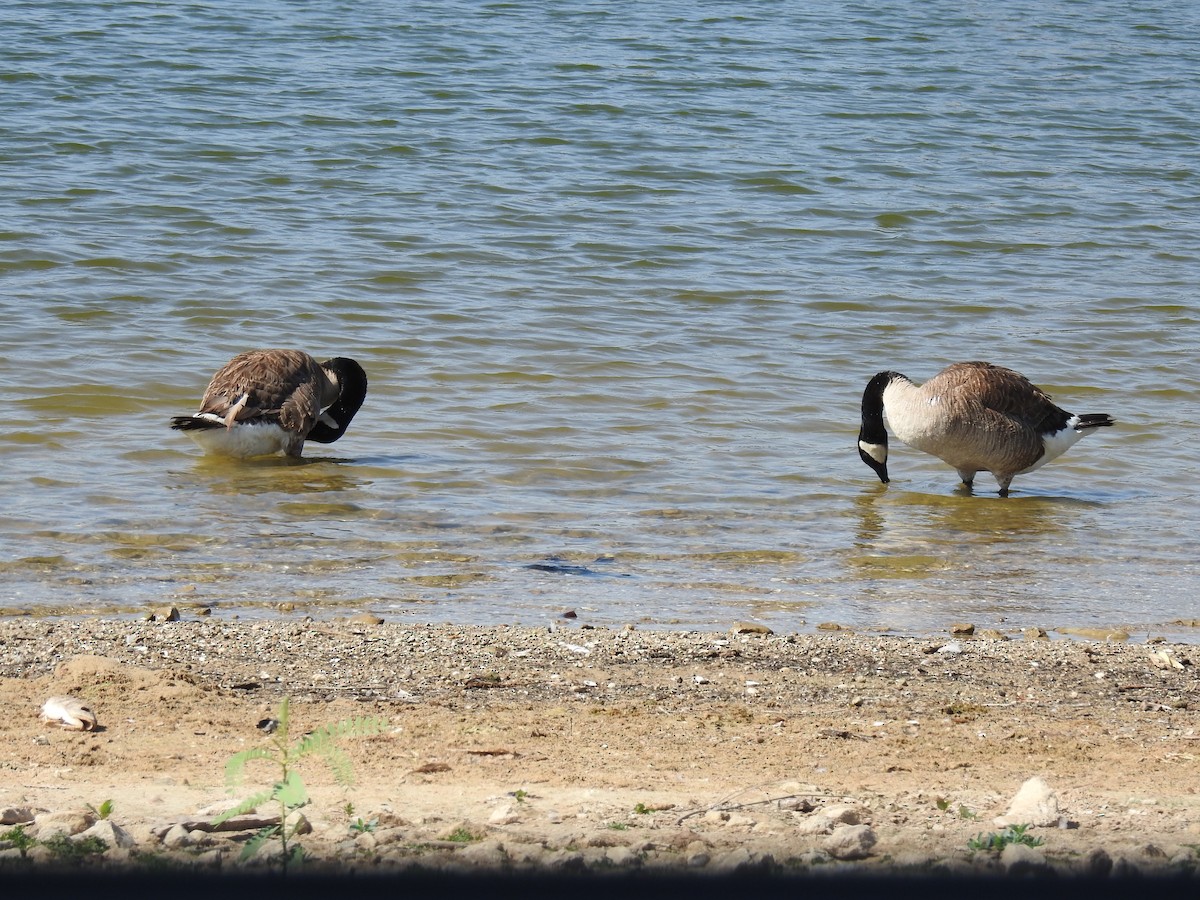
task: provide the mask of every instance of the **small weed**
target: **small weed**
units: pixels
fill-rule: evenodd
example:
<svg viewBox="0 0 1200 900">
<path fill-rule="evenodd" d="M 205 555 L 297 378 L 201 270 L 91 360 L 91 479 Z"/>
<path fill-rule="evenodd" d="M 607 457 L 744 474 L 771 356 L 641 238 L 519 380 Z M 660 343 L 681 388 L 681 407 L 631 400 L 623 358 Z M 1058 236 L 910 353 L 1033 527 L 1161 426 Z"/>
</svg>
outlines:
<svg viewBox="0 0 1200 900">
<path fill-rule="evenodd" d="M 59 860 L 70 863 L 78 863 L 90 856 L 105 853 L 109 846 L 103 839 L 94 836 L 77 840 L 73 840 L 66 835 L 60 833 L 46 840 L 37 842 L 46 847 Z"/>
<path fill-rule="evenodd" d="M 978 818 L 978 814 L 970 810 L 964 805 L 960 804 L 957 810 L 957 814 L 960 819 L 971 820 Z M 937 808 L 941 811 L 947 811 L 951 804 L 949 800 L 939 797 L 936 801 Z"/>
<path fill-rule="evenodd" d="M 10 844 L 13 849 L 18 849 L 21 859 L 26 859 L 28 851 L 39 843 L 36 839 L 25 832 L 25 825 L 17 825 L 0 834 L 0 843 Z"/>
<path fill-rule="evenodd" d="M 276 728 L 271 732 L 272 748 L 258 747 L 240 752 L 231 757 L 226 766 L 226 781 L 231 789 L 241 783 L 247 763 L 258 758 L 277 766 L 279 778 L 271 788 L 248 797 L 213 820 L 214 825 L 267 804 L 276 804 L 279 810 L 279 823 L 263 828 L 246 843 L 241 856 L 242 860 L 251 859 L 269 840 L 278 839 L 280 847 L 280 861 L 285 874 L 289 865 L 303 863 L 303 848 L 293 841 L 298 824 L 288 825 L 290 815 L 311 802 L 305 786 L 295 767 L 303 757 L 313 754 L 322 755 L 340 785 L 347 786 L 353 781 L 351 761 L 334 743 L 340 738 L 378 734 L 385 726 L 379 718 L 354 718 L 321 727 L 292 744 L 288 743 L 290 722 L 288 697 L 284 697 L 276 717 Z"/>
<path fill-rule="evenodd" d="M 99 819 L 104 820 L 109 818 L 114 808 L 113 800 L 109 799 L 104 801 L 97 807 L 88 804 L 87 808 L 93 812 Z"/>
<path fill-rule="evenodd" d="M 523 789 L 518 789 L 511 793 L 518 803 L 523 803 L 528 796 L 528 793 Z"/>
<path fill-rule="evenodd" d="M 623 831 L 627 830 L 630 826 L 626 823 L 620 822 L 612 822 L 608 824 L 608 829 L 618 831 Z"/>
<path fill-rule="evenodd" d="M 1001 851 L 1005 847 L 1011 844 L 1019 844 L 1031 847 L 1037 847 L 1043 844 L 1043 840 L 1027 833 L 1028 825 L 1011 825 L 998 833 L 992 832 L 985 836 L 981 833 L 968 840 L 967 848 L 973 852 L 990 851 Z"/>
<path fill-rule="evenodd" d="M 465 827 L 459 827 L 444 838 L 448 841 L 458 843 L 472 843 L 479 838 Z"/>
<path fill-rule="evenodd" d="M 355 808 L 352 802 L 347 802 L 343 808 L 343 811 L 347 818 L 353 818 L 355 810 Z"/>
<path fill-rule="evenodd" d="M 378 825 L 378 819 L 373 819 L 365 821 L 360 817 L 349 825 L 349 829 L 352 833 L 359 834 L 366 833 L 375 831 Z"/>
<path fill-rule="evenodd" d="M 653 811 L 643 803 L 639 802 L 639 803 L 635 805 L 634 810 L 633 810 L 635 814 L 644 815 L 650 814 Z"/>
</svg>

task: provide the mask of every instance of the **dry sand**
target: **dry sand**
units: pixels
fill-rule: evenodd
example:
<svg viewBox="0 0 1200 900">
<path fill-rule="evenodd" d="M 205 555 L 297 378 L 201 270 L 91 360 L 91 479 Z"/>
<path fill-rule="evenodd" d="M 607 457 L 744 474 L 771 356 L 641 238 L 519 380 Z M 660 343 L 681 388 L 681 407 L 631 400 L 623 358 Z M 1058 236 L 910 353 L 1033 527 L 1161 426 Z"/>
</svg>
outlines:
<svg viewBox="0 0 1200 900">
<path fill-rule="evenodd" d="M 224 768 L 231 754 L 272 741 L 257 725 L 290 697 L 292 735 L 351 717 L 379 716 L 382 733 L 340 741 L 356 776 L 352 787 L 340 785 L 319 756 L 306 757 L 298 767 L 313 800 L 303 811 L 313 831 L 300 837 L 312 871 L 540 872 L 982 873 L 1193 874 L 1200 858 L 1197 754 L 1200 750 L 1200 699 L 1189 645 L 855 635 L 701 634 L 598 629 L 426 626 L 192 620 L 162 623 L 13 619 L 0 622 L 0 810 L 39 844 L 0 851 L 0 874 L 73 864 L 54 833 L 85 834 L 105 800 L 112 813 L 89 833 L 105 836 L 109 850 L 72 865 L 121 871 L 186 865 L 203 872 L 278 866 L 268 855 L 238 862 L 249 831 L 213 832 L 213 814 L 270 782 L 276 773 L 264 762 L 249 763 L 245 787 L 229 793 Z M 1040 808 L 1016 816 L 1042 846 L 995 853 L 970 851 L 969 840 L 995 831 L 1021 785 L 1036 775 L 1050 788 Z M 64 694 L 87 700 L 97 712 L 100 729 L 75 733 L 38 720 L 43 701 Z"/>
</svg>

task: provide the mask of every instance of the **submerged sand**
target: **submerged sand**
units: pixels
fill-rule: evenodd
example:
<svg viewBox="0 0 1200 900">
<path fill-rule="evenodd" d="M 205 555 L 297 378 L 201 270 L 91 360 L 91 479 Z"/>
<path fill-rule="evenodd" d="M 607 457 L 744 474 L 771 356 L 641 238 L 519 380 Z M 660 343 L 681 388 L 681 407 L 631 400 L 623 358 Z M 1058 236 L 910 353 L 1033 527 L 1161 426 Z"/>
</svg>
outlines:
<svg viewBox="0 0 1200 900">
<path fill-rule="evenodd" d="M 0 851 L 0 871 L 68 865 L 131 869 L 179 865 L 217 872 L 278 866 L 270 845 L 249 862 L 238 861 L 251 830 L 213 831 L 214 815 L 278 775 L 262 761 L 249 763 L 244 788 L 227 791 L 224 766 L 232 754 L 273 740 L 257 726 L 289 698 L 292 736 L 348 717 L 377 717 L 380 733 L 339 742 L 353 768 L 354 784 L 341 785 L 319 755 L 298 764 L 312 801 L 302 810 L 312 831 L 298 837 L 313 870 L 760 872 L 1192 874 L 1200 862 L 1199 699 L 1190 645 L 901 637 L 838 633 L 809 635 L 647 632 L 630 629 L 476 627 L 192 620 L 165 623 L 12 619 L 0 622 L 0 814 L 38 842 Z M 1004 830 L 997 822 L 1025 782 L 1037 776 L 1049 793 L 1018 817 L 1038 846 L 1004 851 L 971 850 L 971 843 Z M 88 701 L 99 717 L 99 730 L 73 733 L 38 719 L 44 700 L 66 694 Z M 104 835 L 104 853 L 71 857 L 53 835 Z M 111 812 L 97 825 L 97 812 L 111 799 Z"/>
</svg>

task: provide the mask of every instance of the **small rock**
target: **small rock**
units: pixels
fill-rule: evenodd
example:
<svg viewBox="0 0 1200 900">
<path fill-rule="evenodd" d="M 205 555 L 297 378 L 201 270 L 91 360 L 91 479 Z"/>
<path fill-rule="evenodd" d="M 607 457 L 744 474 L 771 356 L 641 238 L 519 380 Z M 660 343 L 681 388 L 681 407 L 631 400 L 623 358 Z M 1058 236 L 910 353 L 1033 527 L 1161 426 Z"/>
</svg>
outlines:
<svg viewBox="0 0 1200 900">
<path fill-rule="evenodd" d="M 495 826 L 499 826 L 515 824 L 520 822 L 521 818 L 510 805 L 504 805 L 494 810 L 489 817 L 489 824 Z"/>
<path fill-rule="evenodd" d="M 864 810 L 860 807 L 848 805 L 827 806 L 821 814 L 835 824 L 850 825 L 857 825 L 865 823 L 867 817 Z"/>
<path fill-rule="evenodd" d="M 1108 876 L 1113 868 L 1113 861 L 1110 855 L 1102 848 L 1096 848 L 1087 855 L 1083 865 L 1084 872 L 1087 876 L 1101 878 Z"/>
<path fill-rule="evenodd" d="M 170 622 L 175 622 L 180 620 L 180 614 L 178 608 L 173 606 L 156 608 L 147 613 L 144 621 L 161 623 Z"/>
<path fill-rule="evenodd" d="M 128 849 L 134 847 L 136 842 L 132 835 L 108 819 L 103 819 L 77 835 L 77 839 L 81 840 L 93 837 L 103 840 L 108 847 L 113 848 Z"/>
<path fill-rule="evenodd" d="M 702 841 L 697 840 L 689 843 L 685 850 L 685 862 L 688 867 L 693 868 L 701 868 L 707 865 L 711 858 L 708 850 L 708 846 Z"/>
<path fill-rule="evenodd" d="M 379 840 L 375 833 L 368 831 L 363 831 L 354 838 L 354 842 L 356 849 L 369 853 L 374 851 L 378 846 Z"/>
<path fill-rule="evenodd" d="M 97 821 L 95 816 L 89 812 L 67 811 L 59 811 L 36 816 L 37 836 L 40 841 L 44 841 L 57 835 L 74 836 L 88 829 Z"/>
<path fill-rule="evenodd" d="M 308 819 L 299 811 L 295 811 L 286 818 L 285 827 L 289 829 L 289 833 L 296 835 L 303 835 L 312 834 L 313 828 Z"/>
<path fill-rule="evenodd" d="M 715 870 L 724 873 L 744 873 L 753 869 L 755 865 L 754 856 L 744 847 L 738 847 L 726 853 L 717 859 L 713 864 Z"/>
<path fill-rule="evenodd" d="M 640 859 L 636 853 L 628 846 L 615 846 L 608 848 L 605 852 L 605 859 L 612 865 L 618 867 L 628 867 L 640 864 Z"/>
<path fill-rule="evenodd" d="M 834 858 L 841 860 L 856 860 L 866 858 L 878 839 L 869 825 L 844 825 L 837 828 L 823 843 L 823 850 Z"/>
<path fill-rule="evenodd" d="M 1000 855 L 1000 863 L 1009 875 L 1027 875 L 1046 874 L 1049 870 L 1044 854 L 1036 848 L 1024 844 L 1010 843 L 1003 848 Z"/>
<path fill-rule="evenodd" d="M 824 835 L 832 832 L 834 824 L 829 818 L 822 814 L 817 814 L 801 819 L 797 824 L 795 830 L 797 834 L 806 836 L 817 835 Z"/>
<path fill-rule="evenodd" d="M 497 868 L 503 865 L 507 860 L 507 855 L 501 842 L 497 840 L 485 840 L 472 843 L 464 847 L 456 853 L 456 859 L 483 868 Z"/>
<path fill-rule="evenodd" d="M 958 635 L 969 636 L 973 635 L 975 631 L 975 627 L 973 624 L 965 623 L 957 623 L 951 625 L 949 630 L 951 635 Z"/>
<path fill-rule="evenodd" d="M 1129 633 L 1120 628 L 1068 627 L 1058 627 L 1057 631 L 1063 634 L 1090 640 L 1110 642 L 1126 642 L 1129 638 Z"/>
<path fill-rule="evenodd" d="M 770 635 L 774 633 L 769 627 L 757 623 L 749 622 L 736 622 L 729 631 L 736 634 L 751 634 Z"/>
<path fill-rule="evenodd" d="M 20 824 L 28 824 L 33 822 L 35 818 L 31 810 L 27 807 L 7 807 L 0 810 L 0 825 L 5 826 L 10 826 Z"/>
<path fill-rule="evenodd" d="M 177 849 L 185 847 L 190 844 L 190 838 L 188 830 L 182 824 L 175 824 L 162 837 L 162 845 L 170 849 Z"/>
<path fill-rule="evenodd" d="M 384 619 L 376 614 L 368 612 L 361 612 L 349 618 L 348 623 L 352 625 L 357 625 L 372 626 L 384 624 Z"/>
<path fill-rule="evenodd" d="M 994 820 L 995 824 L 1002 826 L 1021 824 L 1046 827 L 1056 825 L 1060 816 L 1059 806 L 1056 794 L 1041 777 L 1034 776 L 1024 783 L 1012 800 L 1006 813 Z"/>
</svg>

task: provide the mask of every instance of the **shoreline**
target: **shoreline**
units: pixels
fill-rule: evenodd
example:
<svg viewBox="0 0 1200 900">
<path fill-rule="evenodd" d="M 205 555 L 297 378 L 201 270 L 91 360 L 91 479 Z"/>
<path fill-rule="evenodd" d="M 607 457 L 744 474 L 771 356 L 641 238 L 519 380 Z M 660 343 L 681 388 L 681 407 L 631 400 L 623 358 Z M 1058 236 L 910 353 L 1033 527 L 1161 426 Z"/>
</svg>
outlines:
<svg viewBox="0 0 1200 900">
<path fill-rule="evenodd" d="M 169 864 L 225 872 L 266 871 L 271 859 L 237 862 L 247 833 L 211 831 L 210 819 L 268 779 L 271 770 L 249 766 L 243 793 L 226 791 L 223 770 L 231 754 L 270 743 L 256 725 L 290 697 L 293 734 L 357 716 L 377 717 L 382 733 L 340 742 L 356 778 L 353 787 L 340 786 L 320 758 L 304 759 L 299 768 L 313 801 L 302 810 L 313 831 L 299 838 L 317 871 L 557 872 L 991 875 L 1024 872 L 1082 875 L 1195 874 L 1200 858 L 1200 803 L 1193 772 L 1200 739 L 1200 703 L 1190 645 L 947 637 L 917 638 L 847 632 L 796 634 L 666 632 L 569 626 L 546 628 L 191 619 L 166 622 L 0 619 L 0 699 L 10 711 L 0 727 L 10 757 L 0 769 L 0 811 L 26 812 L 32 837 L 117 825 L 130 839 L 86 864 L 122 872 Z M 1051 791 L 1029 833 L 1042 843 L 1000 853 L 970 850 L 970 842 L 994 833 L 1022 785 L 1038 776 Z M 79 696 L 95 708 L 102 729 L 72 733 L 39 721 L 38 710 L 48 696 Z M 0 848 L 0 872 L 61 863 L 43 844 L 32 864 Z M 87 811 L 112 799 L 112 812 L 97 825 Z"/>
</svg>

